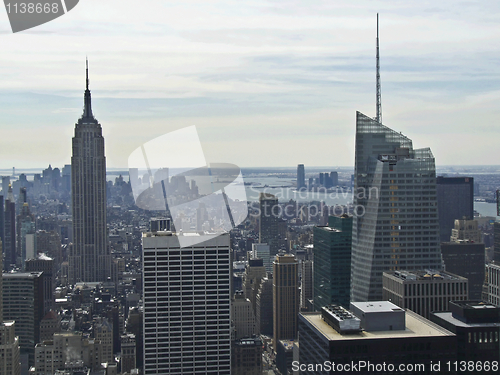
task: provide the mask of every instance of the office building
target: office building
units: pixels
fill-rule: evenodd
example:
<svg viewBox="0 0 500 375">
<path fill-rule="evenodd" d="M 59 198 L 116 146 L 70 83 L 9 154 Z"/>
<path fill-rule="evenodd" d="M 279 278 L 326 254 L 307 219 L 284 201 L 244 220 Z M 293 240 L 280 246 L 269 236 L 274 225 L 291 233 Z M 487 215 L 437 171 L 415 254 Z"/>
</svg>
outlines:
<svg viewBox="0 0 500 375">
<path fill-rule="evenodd" d="M 75 133 L 72 144 L 71 173 L 71 188 L 72 210 L 73 242 L 69 256 L 69 281 L 72 285 L 77 282 L 104 282 L 111 274 L 111 267 L 110 254 L 107 239 L 106 214 L 106 162 L 104 150 L 104 140 L 101 126 L 92 113 L 91 102 L 91 94 L 89 88 L 88 69 L 87 65 L 86 88 L 84 98 L 84 111 L 82 116 L 75 125 Z"/>
<path fill-rule="evenodd" d="M 262 259 L 265 268 L 267 273 L 272 273 L 272 264 L 270 252 L 270 248 L 268 244 L 254 243 L 252 243 L 252 258 L 258 258 Z"/>
<path fill-rule="evenodd" d="M 500 328 L 500 308 L 490 304 L 476 301 L 451 301 L 449 311 L 445 312 L 437 312 L 431 313 L 431 320 L 457 335 L 457 358 L 462 361 L 488 361 L 489 363 L 500 360 L 499 332 Z"/>
<path fill-rule="evenodd" d="M 301 275 L 300 286 L 301 284 L 300 293 L 300 307 L 301 311 L 312 311 L 311 301 L 313 300 L 314 291 L 313 274 L 313 267 L 314 265 L 312 260 L 302 260 L 300 264 L 301 271 Z"/>
<path fill-rule="evenodd" d="M 36 259 L 30 259 L 26 260 L 25 265 L 25 272 L 43 272 L 42 277 L 43 281 L 44 297 L 44 315 L 54 308 L 54 294 L 55 283 L 54 260 L 42 253 L 43 254 L 38 255 Z"/>
<path fill-rule="evenodd" d="M 4 270 L 9 270 L 16 265 L 17 258 L 16 251 L 16 207 L 11 185 L 9 185 L 7 197 L 5 201 L 5 209 L 4 232 L 4 240 L 5 238 L 4 247 Z"/>
<path fill-rule="evenodd" d="M 265 277 L 267 273 L 263 263 L 263 259 L 249 259 L 248 264 L 245 268 L 242 278 L 242 287 L 244 294 L 244 296 L 250 300 L 252 305 L 253 310 L 255 311 L 256 299 L 260 284 L 261 280 Z"/>
<path fill-rule="evenodd" d="M 478 221 L 474 220 L 468 220 L 464 219 L 460 220 L 458 219 L 454 221 L 454 226 L 451 232 L 450 240 L 444 242 L 457 242 L 461 240 L 473 242 L 478 243 L 482 243 L 482 233 L 478 226 Z"/>
<path fill-rule="evenodd" d="M 256 327 L 256 323 L 254 309 L 250 300 L 244 296 L 243 292 L 240 291 L 235 293 L 231 308 L 232 312 L 232 318 L 234 323 L 235 335 L 235 339 L 238 340 L 244 338 L 248 338 L 253 336 L 257 334 Z"/>
<path fill-rule="evenodd" d="M 40 322 L 44 316 L 44 298 L 42 272 L 32 272 L 30 273 L 21 272 L 17 273 L 4 273 L 2 290 L 3 294 L 3 313 L 4 319 L 15 321 L 15 327 L 16 333 L 19 337 L 21 356 L 28 358 L 28 362 L 31 367 L 34 363 L 34 354 L 35 344 L 39 342 L 40 332 L 39 330 Z"/>
<path fill-rule="evenodd" d="M 435 160 L 430 148 L 414 149 L 410 138 L 383 125 L 375 120 L 357 112 L 356 137 L 354 205 L 355 212 L 353 222 L 352 249 L 352 270 L 351 301 L 367 301 L 380 300 L 382 296 L 382 272 L 387 271 L 414 269 L 441 269 L 441 261 L 436 190 Z"/>
<path fill-rule="evenodd" d="M 456 242 L 447 242 L 441 243 L 441 249 L 446 271 L 467 278 L 469 285 L 469 299 L 474 300 L 481 300 L 483 284 L 485 280 L 485 247 L 483 243 L 476 243 L 464 240 L 460 240 Z"/>
<path fill-rule="evenodd" d="M 263 370 L 262 361 L 262 349 L 263 345 L 262 340 L 258 337 L 251 337 L 234 341 L 232 347 L 232 375 L 261 375 Z"/>
<path fill-rule="evenodd" d="M 0 374 L 11 375 L 20 375 L 20 353 L 19 338 L 16 334 L 15 324 L 15 320 L 4 320 L 3 311 L 3 281 L 0 274 Z M 0 253 L 1 255 L 2 243 L 0 240 Z M 1 267 L 2 260 L 0 256 L 0 269 Z"/>
<path fill-rule="evenodd" d="M 136 343 L 135 334 L 129 333 L 121 336 L 121 354 L 120 358 L 121 364 L 121 373 L 130 373 L 132 369 L 137 369 L 136 362 Z"/>
<path fill-rule="evenodd" d="M 450 301 L 463 301 L 468 300 L 468 281 L 466 278 L 443 271 L 396 271 L 383 273 L 383 299 L 391 302 L 404 309 L 409 309 L 429 320 L 430 313 L 436 311 L 448 311 Z"/>
<path fill-rule="evenodd" d="M 485 280 L 483 301 L 485 301 L 494 305 L 500 307 L 500 264 L 496 261 L 486 264 L 485 269 Z"/>
<path fill-rule="evenodd" d="M 36 225 L 35 216 L 31 214 L 30 209 L 28 203 L 23 203 L 20 214 L 17 217 L 17 253 L 21 256 L 20 263 L 23 269 L 25 269 L 25 263 L 26 259 L 30 259 L 35 257 L 36 253 Z"/>
<path fill-rule="evenodd" d="M 304 164 L 298 164 L 297 171 L 297 191 L 306 187 L 305 180 L 305 173 Z"/>
<path fill-rule="evenodd" d="M 186 246 L 181 248 L 176 234 L 169 232 L 143 233 L 143 259 L 144 339 L 144 375 L 155 374 L 198 374 L 229 375 L 231 370 L 231 313 L 230 278 L 231 274 L 230 259 L 230 237 L 228 232 L 202 242 L 198 234 L 184 234 Z"/>
<path fill-rule="evenodd" d="M 276 352 L 277 348 L 277 341 L 285 339 L 295 339 L 297 336 L 297 323 L 299 308 L 299 304 L 298 263 L 294 256 L 277 256 L 273 264 L 273 347 Z"/>
<path fill-rule="evenodd" d="M 279 243 L 278 224 L 280 209 L 279 211 L 278 200 L 274 195 L 265 193 L 260 193 L 259 198 L 259 207 L 260 211 L 259 220 L 259 243 L 267 243 L 270 247 L 270 252 L 271 258 L 279 252 Z"/>
<path fill-rule="evenodd" d="M 324 227 L 314 227 L 314 307 L 317 312 L 324 306 L 334 303 L 339 304 L 345 307 L 349 307 L 350 297 L 351 260 L 352 242 L 352 229 L 353 217 L 345 214 L 341 217 L 329 216 L 329 225 Z"/>
<path fill-rule="evenodd" d="M 268 277 L 262 279 L 257 295 L 256 300 L 256 322 L 257 332 L 262 335 L 273 336 L 273 281 L 272 274 L 268 274 Z"/>
<path fill-rule="evenodd" d="M 448 177 L 438 176 L 436 180 L 437 196 L 439 220 L 440 234 L 440 242 L 449 242 L 451 231 L 453 229 L 455 220 L 463 218 L 473 220 L 474 184 L 474 179 L 471 177 Z"/>
<path fill-rule="evenodd" d="M 300 373 L 304 375 L 329 374 L 333 372 L 362 374 L 391 373 L 388 364 L 394 366 L 394 370 L 399 371 L 398 365 L 403 364 L 408 371 L 402 373 L 415 373 L 432 374 L 428 364 L 456 360 L 456 335 L 409 310 L 405 311 L 386 301 L 351 303 L 350 311 L 340 306 L 326 306 L 321 312 L 299 313 L 299 326 L 300 348 L 299 355 Z M 324 363 L 335 366 L 327 368 Z M 381 367 L 385 361 L 386 367 Z M 350 367 L 357 363 L 357 367 Z"/>
<path fill-rule="evenodd" d="M 338 176 L 338 172 L 336 172 L 332 171 L 331 173 L 330 171 L 330 177 L 332 184 L 333 187 L 335 187 L 339 185 Z"/>
</svg>

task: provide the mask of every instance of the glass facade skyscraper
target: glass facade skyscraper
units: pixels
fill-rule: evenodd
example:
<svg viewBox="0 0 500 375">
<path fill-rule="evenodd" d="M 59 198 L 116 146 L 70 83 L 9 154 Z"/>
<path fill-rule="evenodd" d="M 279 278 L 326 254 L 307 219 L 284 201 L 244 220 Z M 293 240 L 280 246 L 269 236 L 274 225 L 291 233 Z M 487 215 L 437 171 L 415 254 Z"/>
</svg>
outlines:
<svg viewBox="0 0 500 375">
<path fill-rule="evenodd" d="M 438 209 L 437 205 L 435 160 L 430 148 L 413 149 L 412 141 L 407 137 L 358 112 L 357 111 L 356 128 L 355 176 L 354 204 L 355 212 L 353 223 L 351 289 L 351 301 L 370 301 L 382 299 L 382 272 L 389 271 L 411 269 L 441 269 L 442 265 L 439 236 Z"/>
</svg>

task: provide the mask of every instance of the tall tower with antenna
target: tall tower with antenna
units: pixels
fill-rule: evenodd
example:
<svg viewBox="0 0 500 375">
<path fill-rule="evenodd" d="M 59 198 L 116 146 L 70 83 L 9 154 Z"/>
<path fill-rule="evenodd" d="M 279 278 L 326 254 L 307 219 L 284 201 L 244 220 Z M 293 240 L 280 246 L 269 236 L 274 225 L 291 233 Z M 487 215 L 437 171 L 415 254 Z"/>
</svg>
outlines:
<svg viewBox="0 0 500 375">
<path fill-rule="evenodd" d="M 379 123 L 382 123 L 382 116 L 381 99 L 381 95 L 380 72 L 380 66 L 379 43 L 379 18 L 377 12 L 377 26 L 376 49 L 376 116 L 375 120 Z"/>
</svg>

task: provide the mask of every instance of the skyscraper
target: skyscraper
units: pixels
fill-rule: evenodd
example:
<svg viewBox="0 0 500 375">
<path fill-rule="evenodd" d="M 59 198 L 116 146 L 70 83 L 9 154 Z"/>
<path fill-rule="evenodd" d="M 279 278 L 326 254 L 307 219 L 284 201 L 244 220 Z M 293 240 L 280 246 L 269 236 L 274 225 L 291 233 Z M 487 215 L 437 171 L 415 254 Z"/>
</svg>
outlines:
<svg viewBox="0 0 500 375">
<path fill-rule="evenodd" d="M 7 321 L 3 321 L 3 285 L 2 276 L 0 272 L 0 374 L 11 375 L 20 375 L 20 353 L 19 338 L 15 334 L 15 320 Z M 0 270 L 2 267 L 2 259 L 0 256 Z M 0 255 L 2 248 L 2 243 L 0 240 Z"/>
<path fill-rule="evenodd" d="M 144 348 L 144 375 L 155 374 L 198 374 L 229 375 L 231 362 L 230 275 L 230 235 L 226 233 L 201 243 L 199 234 L 185 234 L 184 243 L 193 240 L 191 245 L 180 248 L 178 235 L 167 232 L 143 234 Z"/>
<path fill-rule="evenodd" d="M 69 279 L 70 283 L 82 281 L 90 282 L 105 281 L 110 274 L 110 255 L 107 240 L 106 215 L 106 164 L 104 152 L 104 141 L 101 126 L 92 114 L 88 74 L 88 65 L 87 63 L 86 78 L 86 88 L 84 98 L 84 110 L 82 116 L 75 125 L 75 135 L 73 139 L 71 166 L 72 220 L 74 241 L 69 257 Z"/>
<path fill-rule="evenodd" d="M 273 345 L 275 352 L 277 349 L 277 344 L 279 340 L 286 339 L 294 339 L 297 337 L 299 305 L 298 264 L 294 256 L 286 255 L 288 256 L 277 256 L 273 264 Z"/>
<path fill-rule="evenodd" d="M 305 182 L 305 175 L 304 164 L 298 164 L 297 171 L 297 190 L 301 189 L 306 187 Z"/>
<path fill-rule="evenodd" d="M 17 257 L 16 256 L 16 215 L 15 202 L 14 197 L 12 191 L 12 186 L 9 184 L 7 196 L 5 203 L 4 238 L 5 238 L 4 251 L 5 256 L 4 267 L 5 270 L 9 270 L 11 266 L 16 264 Z"/>
<path fill-rule="evenodd" d="M 448 177 L 438 176 L 436 181 L 437 183 L 437 193 L 440 231 L 440 242 L 446 242 L 450 241 L 451 230 L 453 229 L 455 220 L 464 218 L 471 220 L 473 219 L 474 181 L 473 177 Z"/>
<path fill-rule="evenodd" d="M 430 148 L 414 150 L 411 140 L 407 137 L 358 112 L 357 111 L 355 166 L 354 214 L 352 245 L 352 270 L 351 301 L 370 301 L 382 299 L 382 272 L 389 271 L 411 269 L 441 269 L 442 265 L 439 237 L 439 229 L 436 190 L 435 160 Z"/>
<path fill-rule="evenodd" d="M 341 217 L 330 216 L 328 226 L 322 227 L 314 227 L 314 272 L 313 276 L 314 280 L 314 309 L 319 312 L 322 307 L 332 304 L 339 304 L 348 309 L 350 301 L 350 284 L 352 225 L 353 217 L 345 214 Z"/>
<path fill-rule="evenodd" d="M 278 199 L 274 195 L 266 193 L 260 193 L 259 198 L 260 209 L 259 222 L 259 243 L 267 243 L 270 247 L 270 255 L 273 256 L 277 254 L 279 250 L 279 239 L 278 228 L 279 212 Z"/>
</svg>

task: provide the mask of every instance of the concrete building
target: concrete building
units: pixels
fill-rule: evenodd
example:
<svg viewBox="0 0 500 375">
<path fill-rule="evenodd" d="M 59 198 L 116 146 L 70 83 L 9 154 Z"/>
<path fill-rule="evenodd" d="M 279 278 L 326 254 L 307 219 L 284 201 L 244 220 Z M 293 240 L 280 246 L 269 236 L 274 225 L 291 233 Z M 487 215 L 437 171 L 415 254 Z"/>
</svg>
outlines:
<svg viewBox="0 0 500 375">
<path fill-rule="evenodd" d="M 15 321 L 11 320 L 4 320 L 3 309 L 3 279 L 0 274 L 0 374 L 11 375 L 20 375 L 20 353 L 19 338 L 16 334 L 15 325 Z M 0 255 L 2 252 L 2 243 L 0 239 Z M 2 267 L 2 259 L 0 256 L 0 270 Z"/>
<path fill-rule="evenodd" d="M 92 113 L 91 102 L 91 94 L 89 88 L 88 69 L 87 65 L 86 88 L 84 98 L 84 111 L 82 116 L 75 125 L 75 134 L 72 141 L 71 176 L 71 191 L 73 238 L 73 245 L 70 249 L 69 260 L 69 281 L 72 285 L 77 282 L 104 282 L 111 274 L 111 260 L 107 237 L 106 212 L 106 162 L 104 148 L 104 140 L 101 126 Z"/>
<path fill-rule="evenodd" d="M 56 313 L 55 311 L 51 310 L 46 314 L 40 322 L 40 333 L 39 342 L 47 341 L 53 339 L 53 334 L 61 332 L 61 316 Z"/>
<path fill-rule="evenodd" d="M 496 306 L 500 306 L 500 264 L 496 261 L 486 264 L 485 271 L 486 275 L 484 289 L 485 294 L 483 300 Z"/>
<path fill-rule="evenodd" d="M 466 240 L 460 240 L 457 242 L 447 242 L 441 243 L 442 256 L 445 266 L 445 271 L 467 278 L 469 282 L 469 299 L 474 300 L 480 300 L 482 297 L 482 290 L 485 277 L 485 247 L 483 243 L 477 243 Z"/>
<path fill-rule="evenodd" d="M 234 296 L 232 303 L 232 318 L 234 323 L 235 331 L 235 339 L 237 340 L 254 336 L 257 333 L 256 328 L 256 322 L 255 318 L 254 309 L 250 300 L 244 296 L 243 292 L 237 292 Z"/>
<path fill-rule="evenodd" d="M 15 321 L 15 327 L 16 333 L 19 337 L 21 356 L 28 358 L 28 362 L 31 367 L 34 363 L 34 352 L 35 346 L 39 341 L 39 332 L 40 322 L 44 315 L 44 298 L 42 272 L 35 272 L 27 273 L 22 272 L 18 273 L 4 273 L 2 290 L 3 294 L 3 315 L 5 319 L 11 320 Z"/>
<path fill-rule="evenodd" d="M 136 361 L 136 342 L 135 335 L 131 333 L 121 336 L 121 353 L 120 357 L 121 363 L 121 373 L 130 373 L 132 370 L 137 368 Z"/>
<path fill-rule="evenodd" d="M 17 260 L 16 251 L 16 207 L 15 200 L 13 194 L 11 185 L 9 185 L 7 194 L 5 202 L 4 231 L 4 238 L 5 240 L 3 244 L 4 259 L 3 266 L 6 271 L 11 269 L 15 265 Z"/>
<path fill-rule="evenodd" d="M 267 243 L 270 247 L 270 253 L 271 257 L 278 253 L 280 241 L 278 231 L 279 211 L 278 200 L 274 195 L 265 193 L 260 193 L 259 198 L 259 207 L 260 211 L 259 218 L 259 243 Z"/>
<path fill-rule="evenodd" d="M 301 272 L 301 278 L 300 283 L 301 287 L 300 290 L 300 307 L 301 311 L 308 311 L 312 310 L 311 301 L 313 300 L 314 292 L 314 280 L 313 267 L 314 265 L 312 260 L 302 260 L 300 264 Z"/>
<path fill-rule="evenodd" d="M 449 302 L 459 300 L 463 301 L 468 300 L 468 281 L 466 278 L 443 271 L 434 271 L 402 271 L 384 272 L 383 277 L 383 300 L 389 301 L 404 309 L 409 309 L 418 314 L 428 319 L 430 318 L 430 313 L 434 311 L 447 311 L 449 307 Z"/>
<path fill-rule="evenodd" d="M 257 258 L 262 259 L 263 263 L 263 265 L 268 273 L 272 273 L 272 264 L 270 252 L 270 247 L 268 244 L 256 243 L 252 243 L 252 258 L 256 259 Z"/>
<path fill-rule="evenodd" d="M 261 282 L 257 295 L 256 300 L 256 324 L 257 332 L 262 335 L 273 336 L 273 279 L 272 274 L 269 274 L 268 277 L 264 278 Z"/>
<path fill-rule="evenodd" d="M 261 281 L 265 277 L 267 273 L 263 263 L 263 259 L 249 259 L 248 263 L 242 276 L 242 286 L 245 297 L 251 301 L 253 311 L 255 311 L 256 305 L 256 298 Z"/>
<path fill-rule="evenodd" d="M 232 346 L 231 365 L 232 363 L 231 374 L 234 375 L 261 375 L 263 370 L 262 357 L 262 340 L 258 337 L 251 337 L 234 341 Z"/>
<path fill-rule="evenodd" d="M 44 305 L 44 314 L 46 314 L 50 311 L 55 307 L 54 303 L 55 303 L 54 295 L 55 281 L 54 260 L 46 255 L 42 253 L 42 254 L 37 255 L 36 259 L 27 259 L 25 262 L 25 268 L 26 272 L 43 272 L 42 277 L 43 281 Z"/>
<path fill-rule="evenodd" d="M 477 243 L 482 243 L 482 233 L 478 226 L 478 222 L 475 220 L 466 220 L 464 219 L 460 220 L 458 219 L 454 221 L 454 226 L 452 230 L 449 242 L 457 242 L 461 240 Z"/>
<path fill-rule="evenodd" d="M 113 328 L 106 318 L 96 318 L 93 323 L 93 335 L 94 339 L 100 343 L 99 348 L 99 355 L 101 362 L 112 363 L 114 362 L 113 347 Z"/>
<path fill-rule="evenodd" d="M 347 308 L 350 301 L 351 269 L 352 237 L 352 230 L 353 216 L 344 215 L 341 217 L 329 216 L 329 225 L 324 227 L 314 227 L 314 307 L 318 312 L 322 307 L 333 303 L 342 305 Z"/>
<path fill-rule="evenodd" d="M 201 373 L 217 375 L 229 375 L 231 370 L 231 332 L 230 279 L 231 275 L 230 256 L 230 238 L 227 232 L 201 243 L 199 234 L 184 234 L 183 242 L 188 245 L 180 248 L 178 236 L 170 232 L 143 233 L 143 259 L 144 339 L 144 375 L 155 374 L 186 374 Z"/>
<path fill-rule="evenodd" d="M 299 370 L 302 375 L 329 374 L 333 371 L 343 373 L 369 374 L 399 371 L 403 373 L 415 373 L 432 374 L 428 364 L 432 363 L 456 360 L 456 338 L 454 334 L 411 311 L 405 311 L 388 301 L 378 301 L 374 302 L 352 302 L 350 311 L 338 306 L 325 308 L 321 312 L 303 313 L 299 314 L 299 338 L 300 344 L 299 361 L 294 363 L 292 370 Z M 364 367 L 359 365 L 364 362 Z M 382 366 L 385 361 L 386 367 Z"/>
<path fill-rule="evenodd" d="M 297 323 L 300 300 L 299 302 L 298 263 L 294 256 L 277 256 L 273 264 L 273 347 L 276 352 L 277 348 L 277 341 L 285 339 L 295 339 L 297 336 Z"/>
<path fill-rule="evenodd" d="M 455 220 L 464 218 L 471 220 L 473 219 L 474 185 L 474 179 L 471 177 L 448 177 L 438 176 L 436 180 L 437 196 L 439 220 L 440 234 L 440 242 L 449 242 L 451 231 L 454 226 Z"/>
<path fill-rule="evenodd" d="M 489 361 L 500 361 L 499 333 L 500 331 L 500 308 L 490 304 L 476 301 L 455 301 L 450 303 L 450 310 L 446 312 L 436 312 L 431 314 L 431 320 L 448 330 L 456 334 L 457 338 L 457 358 L 464 361 L 474 361 L 474 363 Z"/>
<path fill-rule="evenodd" d="M 382 296 L 382 275 L 384 271 L 415 269 L 441 269 L 441 262 L 436 185 L 436 172 L 434 156 L 429 148 L 413 149 L 412 139 L 383 125 L 374 119 L 357 112 L 356 135 L 354 205 L 356 212 L 353 221 L 352 248 L 352 272 L 351 301 L 367 301 L 380 300 Z"/>
</svg>

